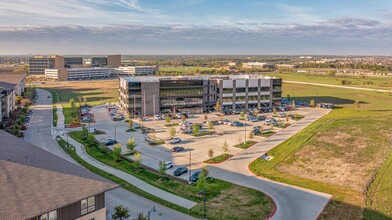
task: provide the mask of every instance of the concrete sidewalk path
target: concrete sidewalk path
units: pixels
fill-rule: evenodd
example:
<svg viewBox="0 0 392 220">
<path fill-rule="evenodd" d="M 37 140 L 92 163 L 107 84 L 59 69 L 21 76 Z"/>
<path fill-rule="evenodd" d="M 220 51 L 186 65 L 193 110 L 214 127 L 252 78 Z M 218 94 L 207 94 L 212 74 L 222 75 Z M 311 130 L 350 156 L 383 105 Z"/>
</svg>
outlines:
<svg viewBox="0 0 392 220">
<path fill-rule="evenodd" d="M 197 203 L 181 197 L 175 195 L 148 184 L 145 182 L 131 175 L 124 172 L 102 163 L 96 160 L 88 154 L 85 150 L 84 146 L 70 137 L 69 136 L 68 140 L 71 145 L 75 146 L 76 152 L 79 157 L 91 165 L 109 173 L 118 177 L 128 182 L 138 188 L 144 191 L 162 199 L 182 207 L 189 209 L 195 206 Z M 62 139 L 67 139 L 63 134 Z"/>
</svg>

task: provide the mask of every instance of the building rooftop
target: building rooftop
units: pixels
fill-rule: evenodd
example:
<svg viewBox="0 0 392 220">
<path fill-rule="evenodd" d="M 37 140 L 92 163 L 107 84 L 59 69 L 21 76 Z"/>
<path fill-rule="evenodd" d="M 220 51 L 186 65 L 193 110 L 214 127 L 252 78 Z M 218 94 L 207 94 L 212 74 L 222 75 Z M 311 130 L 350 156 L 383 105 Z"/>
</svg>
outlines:
<svg viewBox="0 0 392 220">
<path fill-rule="evenodd" d="M 24 79 L 27 75 L 26 73 L 22 72 L 3 72 L 5 73 L 0 73 L 0 89 L 7 90 L 9 90 L 15 88 L 16 85 L 20 83 L 20 81 Z"/>
<path fill-rule="evenodd" d="M 129 82 L 158 82 L 161 80 L 177 80 L 184 79 L 182 80 L 190 79 L 197 80 L 218 79 L 266 79 L 277 78 L 275 77 L 264 76 L 246 75 L 217 75 L 213 76 L 168 76 L 164 77 L 146 76 L 125 77 L 121 77 L 124 79 L 128 81 Z"/>
<path fill-rule="evenodd" d="M 86 198 L 112 189 L 119 186 L 89 171 L 83 167 L 69 162 L 22 140 L 4 131 L 0 130 L 0 138 L 1 142 L 0 149 L 0 216 L 7 216 L 7 219 L 28 219 L 39 215 L 68 205 Z"/>
</svg>

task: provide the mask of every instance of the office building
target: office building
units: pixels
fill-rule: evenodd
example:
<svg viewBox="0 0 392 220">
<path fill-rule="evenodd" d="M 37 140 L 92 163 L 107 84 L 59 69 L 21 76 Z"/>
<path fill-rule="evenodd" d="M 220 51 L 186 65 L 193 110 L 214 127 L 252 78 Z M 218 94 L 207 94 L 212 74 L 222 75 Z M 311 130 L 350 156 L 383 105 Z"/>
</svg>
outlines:
<svg viewBox="0 0 392 220">
<path fill-rule="evenodd" d="M 78 68 L 83 67 L 83 57 L 64 57 L 64 67 L 67 68 Z"/>
<path fill-rule="evenodd" d="M 63 68 L 55 69 L 46 69 L 45 72 L 45 77 L 50 79 L 54 79 L 60 81 L 72 80 L 76 80 L 97 79 L 108 78 L 114 73 L 114 69 L 105 67 L 92 67 L 88 68 L 73 68 L 67 69 Z"/>
<path fill-rule="evenodd" d="M 92 57 L 91 60 L 91 66 L 94 67 L 104 67 L 117 68 L 121 66 L 121 55 L 107 55 L 109 56 L 96 57 Z"/>
<path fill-rule="evenodd" d="M 276 68 L 289 69 L 293 69 L 294 67 L 294 65 L 290 64 L 276 64 Z"/>
<path fill-rule="evenodd" d="M 274 64 L 270 64 L 261 62 L 249 62 L 247 63 L 242 63 L 242 68 L 245 69 L 272 69 L 274 68 Z"/>
<path fill-rule="evenodd" d="M 102 220 L 106 219 L 105 197 L 106 192 L 119 186 L 89 171 L 83 167 L 65 160 L 31 144 L 4 131 L 0 130 L 0 164 L 2 176 L 0 174 L 0 219 L 7 219 L 42 220 L 67 220 L 71 219 L 78 220 Z"/>
<path fill-rule="evenodd" d="M 120 67 L 116 69 L 117 75 L 122 76 L 120 75 L 136 76 L 140 76 L 155 75 L 158 71 L 159 73 L 159 67 L 157 66 L 128 66 L 126 67 Z"/>
<path fill-rule="evenodd" d="M 64 68 L 64 57 L 55 55 L 53 56 L 36 56 L 32 58 L 29 58 L 29 74 L 45 74 L 45 69 Z"/>
<path fill-rule="evenodd" d="M 120 107 L 132 117 L 143 115 L 149 116 L 161 113 L 177 112 L 190 113 L 200 113 L 213 111 L 218 100 L 222 111 L 244 110 L 272 108 L 281 104 L 281 90 L 282 80 L 278 78 L 262 77 L 242 75 L 243 76 L 218 76 L 210 77 L 204 76 L 182 77 L 128 77 L 120 78 Z"/>
</svg>

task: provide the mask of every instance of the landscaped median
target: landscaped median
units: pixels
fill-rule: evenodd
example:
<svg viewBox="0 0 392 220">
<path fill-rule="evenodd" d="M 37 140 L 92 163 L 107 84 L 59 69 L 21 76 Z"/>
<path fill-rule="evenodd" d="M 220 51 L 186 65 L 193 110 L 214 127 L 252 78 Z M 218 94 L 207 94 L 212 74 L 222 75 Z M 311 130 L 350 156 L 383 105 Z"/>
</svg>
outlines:
<svg viewBox="0 0 392 220">
<path fill-rule="evenodd" d="M 234 155 L 229 154 L 225 154 L 227 153 L 220 155 L 212 158 L 205 161 L 204 162 L 204 163 L 213 164 L 217 164 L 223 162 L 228 159 L 232 157 Z"/>
<path fill-rule="evenodd" d="M 258 142 L 255 141 L 247 141 L 242 143 L 232 146 L 238 148 L 246 149 L 252 146 Z"/>
<path fill-rule="evenodd" d="M 85 138 L 85 133 L 82 131 L 69 132 L 70 137 L 84 145 L 87 153 L 95 159 L 107 165 L 134 176 L 155 187 L 198 203 L 196 206 L 189 210 L 170 203 L 140 190 L 121 179 L 117 177 L 93 167 L 80 159 L 74 151 L 70 151 L 70 155 L 81 164 L 94 172 L 119 184 L 130 191 L 137 193 L 149 199 L 190 215 L 199 218 L 203 217 L 203 197 L 196 184 L 189 185 L 180 181 L 168 178 L 162 182 L 161 175 L 146 169 L 142 168 L 131 162 L 122 158 L 118 158 L 110 151 L 100 145 L 95 141 L 91 143 L 91 139 Z M 216 179 L 209 178 L 206 182 L 207 202 L 207 213 L 208 219 L 258 219 L 267 217 L 273 210 L 273 202 L 261 192 Z M 60 145 L 65 145 L 63 140 L 59 140 Z"/>
</svg>

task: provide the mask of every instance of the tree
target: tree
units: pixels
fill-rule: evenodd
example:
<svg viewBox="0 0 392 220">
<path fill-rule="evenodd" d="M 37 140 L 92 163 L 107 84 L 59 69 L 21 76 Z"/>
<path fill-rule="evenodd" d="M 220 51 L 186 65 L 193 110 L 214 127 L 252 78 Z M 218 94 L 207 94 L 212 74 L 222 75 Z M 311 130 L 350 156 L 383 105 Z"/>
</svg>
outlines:
<svg viewBox="0 0 392 220">
<path fill-rule="evenodd" d="M 158 170 L 162 180 L 164 179 L 167 171 L 167 169 L 166 165 L 164 161 L 160 161 L 158 165 Z"/>
<path fill-rule="evenodd" d="M 95 142 L 95 138 L 93 133 L 89 133 L 87 137 L 87 141 L 90 146 L 94 144 Z"/>
<path fill-rule="evenodd" d="M 208 115 L 206 113 L 204 116 L 204 120 L 207 121 L 208 119 Z"/>
<path fill-rule="evenodd" d="M 211 130 L 214 128 L 212 123 L 210 121 L 208 124 L 208 129 Z"/>
<path fill-rule="evenodd" d="M 243 118 L 245 117 L 245 113 L 243 111 L 240 113 L 240 117 Z"/>
<path fill-rule="evenodd" d="M 72 110 L 71 115 L 74 117 L 78 116 L 77 115 L 77 108 L 75 102 L 73 98 L 72 97 L 69 101 L 69 103 L 71 107 L 71 112 Z"/>
<path fill-rule="evenodd" d="M 133 161 L 134 163 L 137 167 L 138 168 L 142 167 L 141 166 L 142 159 L 142 155 L 141 152 L 138 151 L 134 153 L 133 157 Z"/>
<path fill-rule="evenodd" d="M 198 124 L 193 124 L 192 129 L 193 127 L 193 132 L 194 134 L 198 134 L 200 130 L 200 128 Z"/>
<path fill-rule="evenodd" d="M 184 115 L 183 114 L 181 119 L 183 123 L 186 119 L 186 116 Z"/>
<path fill-rule="evenodd" d="M 173 137 L 171 138 L 175 137 L 176 133 L 176 129 L 173 127 L 172 126 L 169 130 L 170 137 Z"/>
<path fill-rule="evenodd" d="M 360 103 L 357 99 L 354 104 L 354 108 L 355 106 L 357 113 L 359 111 L 360 107 Z"/>
<path fill-rule="evenodd" d="M 290 98 L 291 98 L 289 94 L 287 94 L 287 99 L 290 100 Z"/>
<path fill-rule="evenodd" d="M 112 219 L 117 220 L 124 220 L 129 218 L 130 217 L 128 208 L 125 207 L 121 205 L 118 205 L 114 207 L 115 212 L 116 213 L 112 214 Z"/>
<path fill-rule="evenodd" d="M 225 153 L 229 152 L 229 147 L 227 141 L 225 140 L 223 144 L 222 149 Z"/>
<path fill-rule="evenodd" d="M 286 114 L 285 118 L 286 120 L 286 124 L 289 120 L 289 116 L 290 115 Z"/>
<path fill-rule="evenodd" d="M 129 128 L 133 128 L 133 120 L 129 120 L 128 124 L 129 122 Z"/>
<path fill-rule="evenodd" d="M 296 107 L 296 104 L 294 99 L 292 102 L 292 106 L 291 106 L 295 111 Z"/>
<path fill-rule="evenodd" d="M 114 154 L 117 158 L 117 160 L 120 160 L 122 149 L 120 144 L 115 144 L 113 148 L 113 152 Z"/>
<path fill-rule="evenodd" d="M 166 115 L 165 119 L 166 123 L 170 123 L 171 121 L 170 117 L 168 116 L 170 115 Z"/>
<path fill-rule="evenodd" d="M 311 99 L 309 103 L 310 108 L 311 107 L 315 107 L 316 105 L 316 103 L 314 99 Z"/>
<path fill-rule="evenodd" d="M 197 188 L 199 192 L 203 190 L 205 186 L 206 180 L 207 174 L 208 176 L 208 172 L 207 168 L 203 168 L 201 172 L 198 177 L 198 179 L 196 183 Z"/>
<path fill-rule="evenodd" d="M 253 132 L 249 132 L 249 139 L 253 139 L 254 137 L 254 136 Z"/>
<path fill-rule="evenodd" d="M 87 126 L 86 128 L 85 125 L 82 129 L 82 136 L 85 138 L 87 138 L 88 132 Z"/>
<path fill-rule="evenodd" d="M 148 218 L 142 213 L 138 213 L 138 214 L 135 220 L 148 220 Z"/>
<path fill-rule="evenodd" d="M 208 155 L 211 159 L 214 155 L 214 152 L 211 148 L 208 152 Z"/>
<path fill-rule="evenodd" d="M 276 115 L 277 113 L 277 111 L 275 107 L 273 109 L 273 114 Z"/>
<path fill-rule="evenodd" d="M 220 101 L 219 97 L 216 101 L 215 108 L 214 106 L 215 111 L 221 111 Z"/>
<path fill-rule="evenodd" d="M 135 137 L 131 137 L 133 138 L 130 138 L 127 142 L 126 146 L 129 151 L 133 152 L 137 145 L 136 145 L 135 141 Z"/>
</svg>

